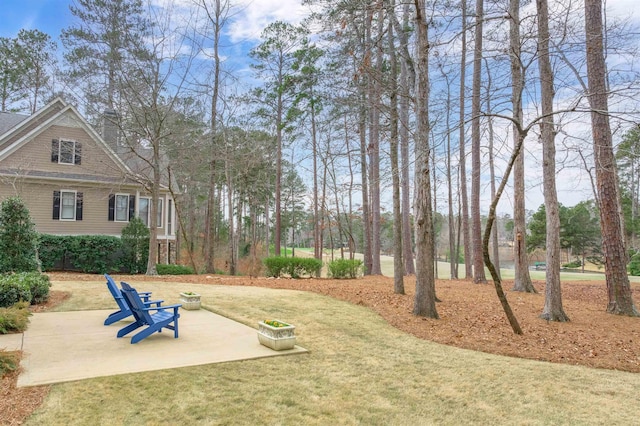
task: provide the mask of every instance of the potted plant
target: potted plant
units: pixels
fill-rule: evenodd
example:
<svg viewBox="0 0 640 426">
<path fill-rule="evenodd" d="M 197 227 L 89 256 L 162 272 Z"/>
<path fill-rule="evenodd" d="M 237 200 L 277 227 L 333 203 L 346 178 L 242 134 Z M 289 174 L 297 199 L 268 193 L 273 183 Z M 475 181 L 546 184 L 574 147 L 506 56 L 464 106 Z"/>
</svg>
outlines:
<svg viewBox="0 0 640 426">
<path fill-rule="evenodd" d="M 283 322 L 278 320 L 265 320 L 258 323 L 258 339 L 261 344 L 277 351 L 291 349 L 295 346 L 295 326 Z"/>
<path fill-rule="evenodd" d="M 201 308 L 201 295 L 193 292 L 180 292 L 180 301 L 184 309 L 189 310 L 197 310 Z"/>
</svg>

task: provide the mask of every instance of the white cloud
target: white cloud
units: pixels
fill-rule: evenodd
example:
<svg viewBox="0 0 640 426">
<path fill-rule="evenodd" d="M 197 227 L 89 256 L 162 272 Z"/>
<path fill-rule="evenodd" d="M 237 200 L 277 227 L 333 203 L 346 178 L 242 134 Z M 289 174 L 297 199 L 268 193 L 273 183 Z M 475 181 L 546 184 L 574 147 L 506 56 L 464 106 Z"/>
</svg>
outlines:
<svg viewBox="0 0 640 426">
<path fill-rule="evenodd" d="M 636 23 L 640 23 L 640 8 L 639 4 L 637 0 L 607 0 L 606 2 L 607 12 L 609 16 L 613 16 L 623 18 L 628 18 Z"/>
<path fill-rule="evenodd" d="M 238 13 L 231 23 L 228 30 L 228 34 L 231 40 L 235 42 L 243 41 L 258 40 L 263 29 L 269 24 L 276 21 L 283 21 L 294 24 L 299 24 L 308 14 L 308 9 L 301 4 L 301 0 L 239 0 L 236 2 Z"/>
</svg>

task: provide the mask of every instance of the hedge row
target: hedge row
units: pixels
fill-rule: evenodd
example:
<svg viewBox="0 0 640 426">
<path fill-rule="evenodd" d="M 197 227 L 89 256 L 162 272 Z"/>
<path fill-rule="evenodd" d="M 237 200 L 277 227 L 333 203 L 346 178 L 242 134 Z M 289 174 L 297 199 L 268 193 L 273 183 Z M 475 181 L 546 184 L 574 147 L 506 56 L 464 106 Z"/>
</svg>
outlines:
<svg viewBox="0 0 640 426">
<path fill-rule="evenodd" d="M 317 275 L 322 267 L 322 261 L 314 258 L 280 257 L 268 257 L 263 262 L 267 270 L 266 275 L 270 277 L 276 277 L 288 276 L 292 278 L 299 278 L 305 274 L 311 276 Z M 362 274 L 363 264 L 362 260 L 337 259 L 327 263 L 328 275 L 333 278 L 340 279 L 351 279 L 356 278 Z"/>
<path fill-rule="evenodd" d="M 311 276 L 316 275 L 320 270 L 322 266 L 322 261 L 314 258 L 282 257 L 269 257 L 262 260 L 267 270 L 266 274 L 270 277 L 279 277 L 287 275 L 293 278 L 299 278 L 305 274 Z"/>
<path fill-rule="evenodd" d="M 114 236 L 93 235 L 63 236 L 41 234 L 39 244 L 39 257 L 43 271 L 62 270 L 77 270 L 87 273 L 129 272 L 133 273 L 142 272 L 139 268 L 142 262 L 146 267 L 146 256 L 141 256 L 132 251 L 122 239 Z M 145 242 L 148 248 L 148 238 Z"/>
<path fill-rule="evenodd" d="M 340 279 L 352 279 L 356 278 L 361 275 L 363 266 L 363 261 L 356 259 L 337 259 L 328 263 L 328 275 L 333 278 Z"/>
<path fill-rule="evenodd" d="M 194 274 L 194 269 L 188 266 L 172 264 L 157 264 L 156 267 L 157 273 L 160 275 L 189 275 Z"/>
</svg>

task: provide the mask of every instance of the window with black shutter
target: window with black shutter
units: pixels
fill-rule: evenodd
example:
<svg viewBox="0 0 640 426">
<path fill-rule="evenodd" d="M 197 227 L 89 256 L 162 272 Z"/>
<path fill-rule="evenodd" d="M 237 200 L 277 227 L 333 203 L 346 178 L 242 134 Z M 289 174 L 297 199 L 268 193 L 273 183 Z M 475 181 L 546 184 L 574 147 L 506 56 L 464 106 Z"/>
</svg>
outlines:
<svg viewBox="0 0 640 426">
<path fill-rule="evenodd" d="M 51 162 L 53 162 L 58 163 L 59 159 L 59 142 L 57 139 L 53 139 L 52 141 L 51 158 Z"/>
<path fill-rule="evenodd" d="M 82 220 L 83 216 L 83 193 L 69 190 L 62 190 L 60 191 L 53 191 L 53 207 L 52 216 L 53 220 L 68 220 L 66 221 Z"/>
<path fill-rule="evenodd" d="M 113 194 L 109 195 L 108 208 L 108 221 L 114 221 L 115 219 L 115 196 L 116 195 Z"/>
<path fill-rule="evenodd" d="M 74 160 L 74 164 L 79 165 L 81 164 L 82 152 L 82 145 L 80 142 L 76 142 L 75 145 L 75 151 Z"/>
<path fill-rule="evenodd" d="M 108 221 L 125 222 L 130 221 L 134 217 L 135 209 L 135 196 L 127 194 L 109 194 L 108 215 Z"/>
<path fill-rule="evenodd" d="M 76 195 L 76 215 L 75 219 L 80 222 L 83 218 L 83 193 L 81 192 L 77 192 Z"/>
<path fill-rule="evenodd" d="M 135 217 L 135 202 L 136 198 L 135 195 L 130 195 L 129 198 L 129 220 L 131 220 L 131 218 Z"/>
<path fill-rule="evenodd" d="M 60 191 L 53 191 L 53 208 L 52 219 L 55 220 L 59 220 L 60 218 Z"/>
</svg>

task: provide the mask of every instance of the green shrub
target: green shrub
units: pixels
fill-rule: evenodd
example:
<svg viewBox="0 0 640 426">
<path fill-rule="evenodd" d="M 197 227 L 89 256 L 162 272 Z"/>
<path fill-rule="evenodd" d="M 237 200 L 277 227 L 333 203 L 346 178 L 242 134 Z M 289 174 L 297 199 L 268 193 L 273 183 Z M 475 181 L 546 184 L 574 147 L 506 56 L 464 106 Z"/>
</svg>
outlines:
<svg viewBox="0 0 640 426">
<path fill-rule="evenodd" d="M 280 277 L 286 275 L 290 276 L 292 278 L 299 278 L 305 274 L 311 276 L 316 275 L 320 270 L 322 266 L 322 261 L 314 258 L 282 257 L 270 257 L 264 259 L 263 262 L 267 270 L 266 275 L 272 277 Z"/>
<path fill-rule="evenodd" d="M 121 237 L 122 251 L 121 265 L 124 269 L 133 274 L 145 272 L 147 268 L 149 249 L 150 231 L 139 217 L 135 217 L 130 220 L 129 224 L 122 229 Z"/>
<path fill-rule="evenodd" d="M 24 302 L 19 302 L 8 308 L 0 308 L 0 334 L 19 333 L 26 330 L 28 323 L 28 318 L 31 314 L 28 308 L 29 304 L 23 301 Z"/>
<path fill-rule="evenodd" d="M 48 276 L 37 272 L 23 272 L 19 273 L 0 274 L 0 307 L 9 307 L 22 300 L 34 304 L 42 303 L 47 301 L 51 284 Z"/>
<path fill-rule="evenodd" d="M 629 274 L 633 276 L 640 276 L 640 253 L 636 253 L 636 254 L 632 256 L 629 264 L 628 267 Z"/>
<path fill-rule="evenodd" d="M 566 263 L 562 265 L 563 267 L 573 269 L 582 267 L 582 261 L 579 259 L 577 259 L 571 262 L 567 263 Z"/>
<path fill-rule="evenodd" d="M 31 304 L 38 304 L 46 302 L 49 297 L 49 293 L 51 285 L 49 277 L 43 274 L 35 272 L 25 273 L 15 274 L 15 279 L 22 281 L 24 286 L 28 286 L 31 294 Z"/>
<path fill-rule="evenodd" d="M 38 235 L 30 216 L 29 211 L 23 202 L 19 197 L 11 197 L 2 201 L 0 208 L 0 272 L 29 272 L 38 270 L 37 252 L 38 240 Z"/>
<path fill-rule="evenodd" d="M 123 253 L 121 239 L 117 237 L 97 235 L 62 236 L 42 234 L 40 235 L 39 256 L 44 271 L 59 270 L 76 270 L 89 273 L 100 273 L 120 271 Z"/>
<path fill-rule="evenodd" d="M 38 252 L 41 265 L 43 271 L 64 270 L 67 263 L 69 263 L 69 249 L 72 240 L 79 237 L 71 236 L 64 236 L 44 234 L 40 234 Z"/>
<path fill-rule="evenodd" d="M 280 257 L 269 257 L 262 260 L 266 268 L 266 275 L 269 277 L 279 277 L 283 274 L 283 270 L 288 263 L 286 260 L 290 258 Z"/>
<path fill-rule="evenodd" d="M 157 264 L 156 267 L 157 273 L 160 275 L 186 275 L 195 274 L 192 268 L 188 266 L 171 264 Z"/>
<path fill-rule="evenodd" d="M 115 271 L 119 271 L 119 259 L 122 247 L 120 238 L 111 236 L 97 235 L 85 235 L 72 238 L 68 249 L 71 261 L 74 267 L 83 272 L 88 273 L 97 273 L 102 274 Z"/>
<path fill-rule="evenodd" d="M 14 371 L 18 367 L 19 361 L 18 354 L 14 352 L 8 352 L 0 350 L 0 378 L 4 376 L 7 372 Z"/>
<path fill-rule="evenodd" d="M 9 307 L 21 301 L 29 302 L 30 304 L 32 297 L 29 283 L 22 279 L 21 274 L 0 274 L 0 307 Z"/>
<path fill-rule="evenodd" d="M 363 261 L 356 259 L 351 260 L 349 259 L 337 259 L 328 263 L 328 276 L 338 279 L 352 278 L 350 279 L 356 278 L 360 275 L 363 265 Z"/>
</svg>

